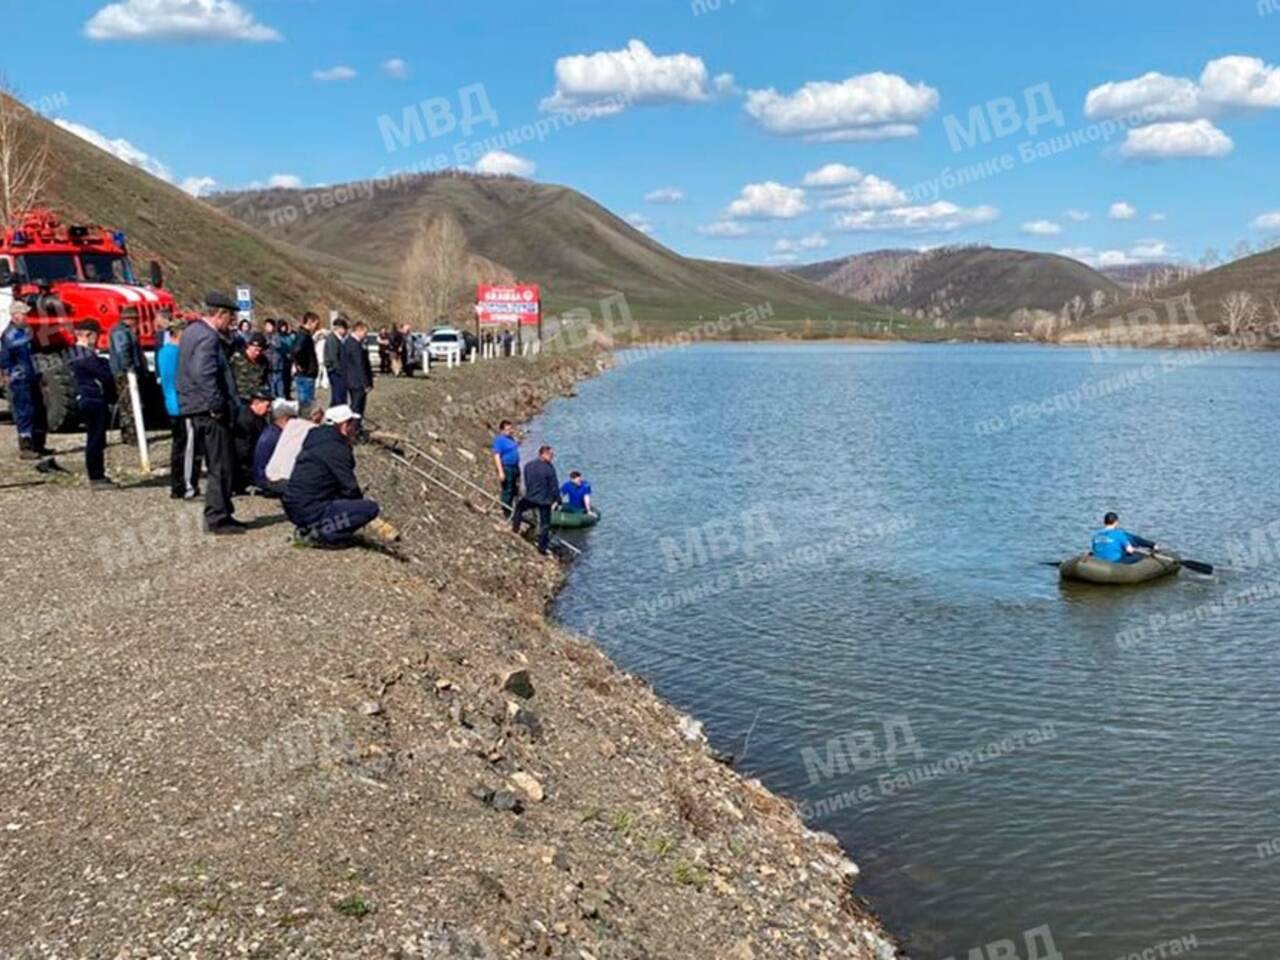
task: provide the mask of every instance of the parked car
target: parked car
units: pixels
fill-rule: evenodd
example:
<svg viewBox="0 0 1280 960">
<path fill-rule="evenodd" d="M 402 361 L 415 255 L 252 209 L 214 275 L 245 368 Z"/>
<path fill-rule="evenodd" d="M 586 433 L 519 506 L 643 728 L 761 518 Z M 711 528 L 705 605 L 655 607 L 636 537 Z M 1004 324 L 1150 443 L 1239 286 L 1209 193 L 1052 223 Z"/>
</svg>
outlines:
<svg viewBox="0 0 1280 960">
<path fill-rule="evenodd" d="M 466 349 L 466 339 L 462 332 L 453 328 L 438 328 L 432 332 L 428 341 L 426 351 L 428 357 L 433 361 L 443 361 L 453 352 L 460 358 L 464 356 Z"/>
</svg>

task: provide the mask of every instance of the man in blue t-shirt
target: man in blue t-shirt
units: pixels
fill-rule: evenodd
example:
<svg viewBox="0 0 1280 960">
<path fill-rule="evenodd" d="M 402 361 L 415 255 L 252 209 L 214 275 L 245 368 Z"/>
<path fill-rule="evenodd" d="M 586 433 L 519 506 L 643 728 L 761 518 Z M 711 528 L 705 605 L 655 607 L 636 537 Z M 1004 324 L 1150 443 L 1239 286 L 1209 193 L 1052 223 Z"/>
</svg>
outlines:
<svg viewBox="0 0 1280 960">
<path fill-rule="evenodd" d="M 578 470 L 570 471 L 569 478 L 560 488 L 562 499 L 560 510 L 565 513 L 591 513 L 591 487 Z"/>
<path fill-rule="evenodd" d="M 1113 563 L 1137 563 L 1143 556 L 1137 552 L 1138 549 L 1157 550 L 1157 544 L 1126 531 L 1118 527 L 1118 514 L 1109 511 L 1104 517 L 1104 528 L 1094 533 L 1092 540 L 1091 553 L 1094 558 Z"/>
<path fill-rule="evenodd" d="M 519 495 L 520 458 L 519 443 L 514 436 L 514 424 L 509 420 L 503 419 L 500 424 L 498 434 L 494 439 L 492 447 L 495 466 L 501 490 L 500 500 L 509 514 Z"/>
</svg>

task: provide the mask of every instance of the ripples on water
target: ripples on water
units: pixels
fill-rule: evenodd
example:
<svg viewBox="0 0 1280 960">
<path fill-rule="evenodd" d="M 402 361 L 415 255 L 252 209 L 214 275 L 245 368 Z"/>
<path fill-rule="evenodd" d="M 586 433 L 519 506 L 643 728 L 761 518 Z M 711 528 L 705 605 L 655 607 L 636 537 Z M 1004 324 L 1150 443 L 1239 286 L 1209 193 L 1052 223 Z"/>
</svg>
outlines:
<svg viewBox="0 0 1280 960">
<path fill-rule="evenodd" d="M 556 610 L 567 625 L 592 633 L 620 664 L 650 677 L 663 695 L 703 719 L 719 748 L 738 753 L 752 730 L 741 769 L 812 808 L 835 794 L 871 795 L 810 822 L 841 837 L 864 869 L 859 889 L 918 957 L 944 957 L 1046 925 L 1066 958 L 1112 958 L 1194 934 L 1206 958 L 1274 958 L 1280 951 L 1280 857 L 1261 859 L 1257 845 L 1280 835 L 1280 768 L 1275 761 L 1280 599 L 1255 603 L 1122 646 L 1116 634 L 1280 580 L 1280 562 L 1235 566 L 1225 545 L 1280 517 L 1276 432 L 1280 356 L 1233 354 L 1165 373 L 1160 353 L 1129 353 L 1098 363 L 1085 351 L 1018 346 L 702 346 L 639 360 L 585 385 L 576 399 L 557 402 L 534 429 L 557 444 L 561 469 L 584 468 L 606 513 Z M 1083 549 L 1102 512 L 1111 507 L 1135 530 L 1221 567 L 1216 581 L 1190 575 L 1136 589 L 1062 588 L 1046 562 Z M 1017 404 L 1041 400 L 1148 364 L 1152 379 L 1068 411 L 983 434 L 979 428 Z M 906 724 L 920 750 L 827 776 L 802 751 L 826 760 L 828 739 L 866 731 L 883 752 L 887 727 Z M 886 795 L 877 778 L 912 771 L 1048 723 L 1052 738 Z M 751 530 L 757 535 L 732 553 L 689 565 L 689 530 Z M 836 542 L 853 531 L 856 541 L 824 559 L 738 582 L 753 563 Z M 725 587 L 692 602 L 670 603 L 681 588 L 710 583 Z M 894 517 L 909 526 L 895 535 L 860 535 Z M 652 617 L 643 605 L 665 599 L 665 610 Z"/>
</svg>

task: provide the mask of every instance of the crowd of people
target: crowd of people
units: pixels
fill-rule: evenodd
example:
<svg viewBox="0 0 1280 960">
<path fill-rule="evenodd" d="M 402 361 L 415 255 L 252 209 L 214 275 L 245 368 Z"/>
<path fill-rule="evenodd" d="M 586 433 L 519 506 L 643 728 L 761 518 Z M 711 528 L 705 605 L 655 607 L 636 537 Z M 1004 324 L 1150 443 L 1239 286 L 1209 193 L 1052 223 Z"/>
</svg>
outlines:
<svg viewBox="0 0 1280 960">
<path fill-rule="evenodd" d="M 235 516 L 235 498 L 251 495 L 278 499 L 301 540 L 316 545 L 342 544 L 366 527 L 384 541 L 398 538 L 393 528 L 379 517 L 379 505 L 364 495 L 356 477 L 353 444 L 362 432 L 366 404 L 375 384 L 367 324 L 337 316 L 324 331 L 315 312 L 304 313 L 295 330 L 287 320 L 265 319 L 260 330 L 239 317 L 239 304 L 224 292 L 207 295 L 204 313 L 170 321 L 156 350 L 155 373 L 171 427 L 169 496 L 182 501 L 204 497 L 204 530 L 217 536 L 241 534 L 249 526 Z M 105 472 L 105 449 L 115 410 L 124 442 L 136 442 L 137 420 L 130 387 L 152 382 L 134 318 L 125 318 L 110 329 L 105 359 L 98 351 L 103 331 L 95 319 L 76 322 L 67 361 L 74 383 L 77 411 L 85 431 L 85 467 L 91 487 L 113 487 Z M 537 511 L 537 550 L 549 553 L 553 512 L 592 513 L 591 487 L 577 470 L 561 485 L 555 470 L 553 449 L 545 444 L 523 470 L 513 423 L 504 419 L 492 445 L 501 500 L 513 531 L 519 531 L 529 510 Z M 10 323 L 0 338 L 0 369 L 8 389 L 23 460 L 47 456 L 39 372 L 25 304 L 15 300 L 10 309 Z M 405 324 L 376 333 L 381 374 L 412 375 L 412 329 Z M 315 404 L 318 387 L 331 392 L 327 410 Z"/>
</svg>

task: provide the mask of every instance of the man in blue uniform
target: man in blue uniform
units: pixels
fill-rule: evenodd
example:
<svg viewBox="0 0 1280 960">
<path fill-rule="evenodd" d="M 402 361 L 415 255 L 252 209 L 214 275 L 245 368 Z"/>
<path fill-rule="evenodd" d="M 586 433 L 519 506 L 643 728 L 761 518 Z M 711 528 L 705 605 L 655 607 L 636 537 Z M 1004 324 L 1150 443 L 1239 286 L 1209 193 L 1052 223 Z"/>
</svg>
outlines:
<svg viewBox="0 0 1280 960">
<path fill-rule="evenodd" d="M 538 459 L 532 461 L 525 466 L 524 473 L 525 492 L 516 505 L 512 518 L 512 530 L 518 535 L 525 510 L 532 507 L 537 508 L 538 516 L 537 550 L 544 556 L 549 554 L 552 509 L 560 502 L 559 481 L 553 464 L 554 452 L 552 447 L 544 444 L 540 447 Z"/>
<path fill-rule="evenodd" d="M 1121 529 L 1118 525 L 1118 514 L 1109 511 L 1104 517 L 1104 527 L 1092 536 L 1091 555 L 1098 559 L 1114 563 L 1137 563 L 1143 556 L 1136 551 L 1140 549 L 1153 550 L 1157 549 L 1157 544 Z"/>
<path fill-rule="evenodd" d="M 86 429 L 85 462 L 90 486 L 94 488 L 109 488 L 114 485 L 105 477 L 105 452 L 108 427 L 110 422 L 110 404 L 117 400 L 116 382 L 108 362 L 97 354 L 97 345 L 101 335 L 101 328 L 95 320 L 87 319 L 76 323 L 74 327 L 75 344 L 68 353 L 67 362 L 75 380 L 77 408 Z"/>
<path fill-rule="evenodd" d="M 561 512 L 566 513 L 591 513 L 591 487 L 579 471 L 575 470 L 570 472 L 568 481 L 563 484 L 560 489 L 562 499 Z"/>
<path fill-rule="evenodd" d="M 519 443 L 514 436 L 514 424 L 509 420 L 503 419 L 500 424 L 498 434 L 494 439 L 492 448 L 496 470 L 501 491 L 500 500 L 509 513 L 519 494 L 519 476 L 520 460 Z"/>
<path fill-rule="evenodd" d="M 9 307 L 10 321 L 0 338 L 0 371 L 9 397 L 12 414 L 17 430 L 19 446 L 19 458 L 23 460 L 37 460 L 45 451 L 45 430 L 43 397 L 41 391 L 40 374 L 35 365 L 32 335 L 27 323 L 27 316 L 30 310 L 26 303 L 15 300 Z"/>
</svg>

